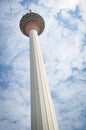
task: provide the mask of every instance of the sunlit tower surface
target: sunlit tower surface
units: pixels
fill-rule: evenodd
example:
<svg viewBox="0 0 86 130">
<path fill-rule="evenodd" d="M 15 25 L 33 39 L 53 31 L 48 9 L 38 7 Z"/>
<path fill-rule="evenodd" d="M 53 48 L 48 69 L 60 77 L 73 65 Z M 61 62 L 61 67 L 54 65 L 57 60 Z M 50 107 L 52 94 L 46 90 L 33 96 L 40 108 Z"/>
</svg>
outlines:
<svg viewBox="0 0 86 130">
<path fill-rule="evenodd" d="M 31 10 L 30 13 L 25 14 L 21 19 L 20 22 L 20 28 L 23 34 L 29 37 L 30 41 L 30 73 L 31 91 L 31 130 L 58 130 L 58 128 L 56 116 L 52 100 L 51 96 L 47 79 L 44 65 L 40 48 L 40 44 L 39 42 L 38 35 L 39 35 L 43 32 L 45 25 L 44 20 L 39 14 L 33 13 Z"/>
</svg>

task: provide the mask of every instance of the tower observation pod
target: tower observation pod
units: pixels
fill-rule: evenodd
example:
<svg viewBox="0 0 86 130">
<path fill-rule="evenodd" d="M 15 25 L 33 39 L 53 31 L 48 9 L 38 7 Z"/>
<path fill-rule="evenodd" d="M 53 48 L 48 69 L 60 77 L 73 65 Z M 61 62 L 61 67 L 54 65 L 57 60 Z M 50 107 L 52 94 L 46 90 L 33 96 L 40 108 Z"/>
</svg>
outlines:
<svg viewBox="0 0 86 130">
<path fill-rule="evenodd" d="M 40 44 L 39 42 L 38 35 L 39 35 L 43 32 L 45 25 L 44 20 L 39 14 L 33 13 L 31 10 L 30 13 L 25 14 L 21 19 L 20 22 L 20 28 L 23 34 L 29 37 L 30 41 L 30 73 L 31 91 L 31 130 L 59 130 L 58 128 L 56 116 L 52 100 L 48 83 L 47 79 L 44 65 L 40 48 Z"/>
</svg>

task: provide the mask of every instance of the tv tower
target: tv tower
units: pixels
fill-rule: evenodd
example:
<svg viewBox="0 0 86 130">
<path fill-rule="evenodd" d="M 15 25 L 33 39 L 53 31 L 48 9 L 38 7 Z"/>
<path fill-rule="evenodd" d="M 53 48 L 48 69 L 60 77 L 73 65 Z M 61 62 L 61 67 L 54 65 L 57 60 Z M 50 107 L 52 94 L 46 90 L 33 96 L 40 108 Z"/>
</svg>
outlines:
<svg viewBox="0 0 86 130">
<path fill-rule="evenodd" d="M 55 111 L 54 108 L 51 96 L 47 79 L 44 65 L 40 48 L 40 44 L 39 42 L 38 35 L 39 35 L 43 32 L 45 25 L 44 20 L 39 14 L 33 13 L 30 9 L 30 13 L 25 14 L 21 19 L 20 22 L 20 28 L 23 34 L 29 37 L 30 39 L 30 73 L 31 91 L 31 130 L 59 130 L 58 128 Z"/>
</svg>

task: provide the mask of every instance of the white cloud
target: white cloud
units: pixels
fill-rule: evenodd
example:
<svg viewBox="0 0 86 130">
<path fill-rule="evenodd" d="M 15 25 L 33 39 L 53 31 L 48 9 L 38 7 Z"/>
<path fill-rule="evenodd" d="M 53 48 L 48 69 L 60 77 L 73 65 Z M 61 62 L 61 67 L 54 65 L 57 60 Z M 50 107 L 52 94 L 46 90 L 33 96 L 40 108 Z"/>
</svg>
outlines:
<svg viewBox="0 0 86 130">
<path fill-rule="evenodd" d="M 79 0 L 79 6 L 81 10 L 81 13 L 83 17 L 84 21 L 86 21 L 86 9 L 85 4 L 86 6 L 86 0 L 81 0 L 83 1 Z"/>
<path fill-rule="evenodd" d="M 59 11 L 61 9 L 67 9 L 67 10 L 71 9 L 75 9 L 76 6 L 79 2 L 79 0 L 70 0 L 72 1 L 67 0 L 63 1 L 64 0 L 60 0 L 56 1 L 58 0 L 53 0 L 49 1 L 49 0 L 48 1 L 44 0 L 40 1 L 39 2 L 39 3 L 44 5 L 50 8 L 52 8 L 52 9 L 54 12 L 54 14 L 56 10 L 56 12 Z"/>
</svg>

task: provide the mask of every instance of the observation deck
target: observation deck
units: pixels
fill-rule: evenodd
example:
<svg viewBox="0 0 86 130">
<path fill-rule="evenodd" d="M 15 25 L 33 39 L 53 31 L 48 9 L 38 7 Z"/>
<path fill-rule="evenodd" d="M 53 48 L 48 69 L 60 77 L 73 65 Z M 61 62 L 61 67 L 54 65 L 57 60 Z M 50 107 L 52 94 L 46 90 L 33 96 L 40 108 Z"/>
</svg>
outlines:
<svg viewBox="0 0 86 130">
<path fill-rule="evenodd" d="M 30 11 L 31 12 L 26 14 L 21 18 L 20 23 L 20 28 L 23 34 L 27 36 L 29 36 L 29 32 L 31 29 L 35 29 L 37 32 L 39 36 L 43 31 L 45 27 L 45 23 L 44 20 L 39 14 L 35 13 L 34 13 Z"/>
</svg>

